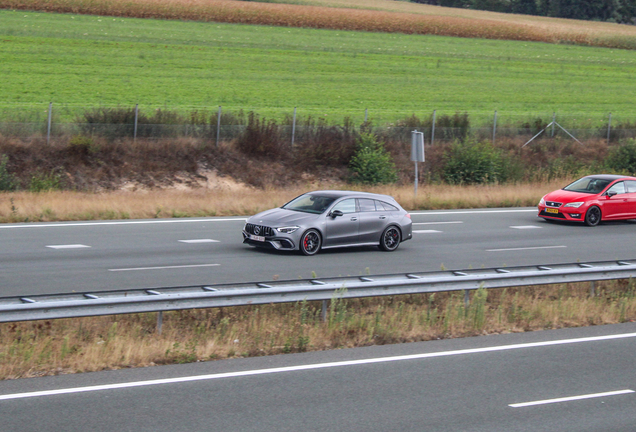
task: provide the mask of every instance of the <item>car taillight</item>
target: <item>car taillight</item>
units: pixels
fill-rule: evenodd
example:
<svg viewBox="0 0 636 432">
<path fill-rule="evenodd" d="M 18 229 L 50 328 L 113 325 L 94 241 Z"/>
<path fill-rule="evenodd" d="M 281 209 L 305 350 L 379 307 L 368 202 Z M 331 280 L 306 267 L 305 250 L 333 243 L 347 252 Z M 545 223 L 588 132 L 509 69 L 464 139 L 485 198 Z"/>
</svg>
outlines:
<svg viewBox="0 0 636 432">
<path fill-rule="evenodd" d="M 411 216 L 408 212 L 405 216 L 410 219 L 411 219 Z"/>
</svg>

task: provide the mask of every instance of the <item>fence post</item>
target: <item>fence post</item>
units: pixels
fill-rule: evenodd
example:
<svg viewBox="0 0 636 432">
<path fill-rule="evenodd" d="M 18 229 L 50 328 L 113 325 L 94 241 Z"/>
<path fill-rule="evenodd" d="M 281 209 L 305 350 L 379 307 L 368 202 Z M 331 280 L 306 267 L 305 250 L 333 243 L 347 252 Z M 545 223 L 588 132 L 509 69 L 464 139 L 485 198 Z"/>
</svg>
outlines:
<svg viewBox="0 0 636 432">
<path fill-rule="evenodd" d="M 609 146 L 610 140 L 611 122 L 611 117 L 612 119 L 611 111 L 609 114 L 608 128 L 607 135 L 607 143 Z"/>
<path fill-rule="evenodd" d="M 368 115 L 368 108 L 366 108 L 365 111 L 364 123 L 367 123 Z"/>
<path fill-rule="evenodd" d="M 50 141 L 51 126 L 52 120 L 52 102 L 50 102 L 48 111 L 47 130 L 47 145 L 49 145 Z"/>
<path fill-rule="evenodd" d="M 138 122 L 138 104 L 136 104 L 135 108 L 134 127 L 133 140 L 136 141 L 137 132 Z"/>
<path fill-rule="evenodd" d="M 162 311 L 159 311 L 157 315 L 157 332 L 160 336 L 162 332 L 163 313 Z"/>
<path fill-rule="evenodd" d="M 433 145 L 434 141 L 435 128 L 436 118 L 436 110 L 434 110 L 433 113 L 432 127 L 431 138 L 431 145 Z"/>
<path fill-rule="evenodd" d="M 470 304 L 470 291 L 467 289 L 465 289 L 464 292 L 464 303 L 466 308 L 468 308 Z"/>
<path fill-rule="evenodd" d="M 494 118 L 493 132 L 493 136 L 492 140 L 494 146 L 495 143 L 496 137 L 497 117 L 497 112 L 495 109 Z"/>
<path fill-rule="evenodd" d="M 294 145 L 295 134 L 296 120 L 296 107 L 294 107 L 293 116 L 292 131 L 291 142 L 291 146 L 293 149 Z"/>
<path fill-rule="evenodd" d="M 222 111 L 222 107 L 220 105 L 219 108 L 217 116 L 217 125 L 216 136 L 215 147 L 218 148 L 219 141 L 220 135 L 220 127 Z"/>
<path fill-rule="evenodd" d="M 554 137 L 555 126 L 556 120 L 556 114 L 554 111 L 553 116 L 553 120 L 551 125 L 552 127 L 551 133 L 551 137 Z"/>
<path fill-rule="evenodd" d="M 595 283 L 596 282 L 592 281 L 590 283 L 590 297 L 595 297 Z"/>
</svg>

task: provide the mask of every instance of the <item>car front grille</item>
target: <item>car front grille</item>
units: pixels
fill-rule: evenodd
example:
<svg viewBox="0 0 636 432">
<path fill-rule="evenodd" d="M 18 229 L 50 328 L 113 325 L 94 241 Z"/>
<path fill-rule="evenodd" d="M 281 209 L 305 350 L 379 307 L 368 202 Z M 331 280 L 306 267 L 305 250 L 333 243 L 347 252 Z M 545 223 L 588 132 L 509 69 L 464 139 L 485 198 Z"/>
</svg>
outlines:
<svg viewBox="0 0 636 432">
<path fill-rule="evenodd" d="M 259 225 L 247 223 L 245 226 L 245 231 L 249 234 L 266 237 L 274 236 L 274 230 L 270 227 Z"/>
<path fill-rule="evenodd" d="M 546 206 L 551 207 L 560 208 L 558 207 L 562 206 L 562 203 L 549 201 L 546 201 Z"/>
</svg>

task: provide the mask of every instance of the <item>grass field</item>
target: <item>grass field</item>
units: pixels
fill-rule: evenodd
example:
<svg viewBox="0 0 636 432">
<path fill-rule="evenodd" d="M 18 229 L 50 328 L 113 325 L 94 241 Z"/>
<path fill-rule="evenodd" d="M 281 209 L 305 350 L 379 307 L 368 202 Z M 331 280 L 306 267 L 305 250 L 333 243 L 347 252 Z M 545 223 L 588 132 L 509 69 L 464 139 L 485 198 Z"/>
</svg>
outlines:
<svg viewBox="0 0 636 432">
<path fill-rule="evenodd" d="M 458 38 L 424 35 L 412 35 L 142 19 L 0 10 L 0 73 L 3 77 L 3 90 L 0 96 L 0 121 L 14 120 L 36 111 L 43 118 L 50 101 L 58 107 L 57 115 L 71 121 L 80 106 L 129 106 L 139 103 L 142 109 L 163 108 L 213 110 L 220 105 L 229 110 L 254 111 L 262 115 L 280 118 L 299 106 L 299 114 L 322 116 L 337 122 L 346 116 L 361 120 L 366 108 L 375 122 L 390 122 L 411 114 L 470 112 L 472 118 L 491 118 L 496 109 L 501 122 L 540 115 L 545 118 L 555 112 L 603 122 L 611 111 L 616 122 L 636 116 L 632 99 L 636 86 L 636 57 L 632 51 L 545 43 Z"/>
</svg>

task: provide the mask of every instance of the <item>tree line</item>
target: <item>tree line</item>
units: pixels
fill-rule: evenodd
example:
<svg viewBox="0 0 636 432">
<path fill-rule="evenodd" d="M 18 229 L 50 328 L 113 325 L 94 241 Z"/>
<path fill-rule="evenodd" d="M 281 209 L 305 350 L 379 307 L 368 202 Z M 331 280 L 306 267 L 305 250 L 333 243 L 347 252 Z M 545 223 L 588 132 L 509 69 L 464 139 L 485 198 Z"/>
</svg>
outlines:
<svg viewBox="0 0 636 432">
<path fill-rule="evenodd" d="M 459 8 L 531 15 L 575 19 L 611 22 L 629 24 L 636 24 L 636 0 L 411 0 L 417 3 Z"/>
</svg>

